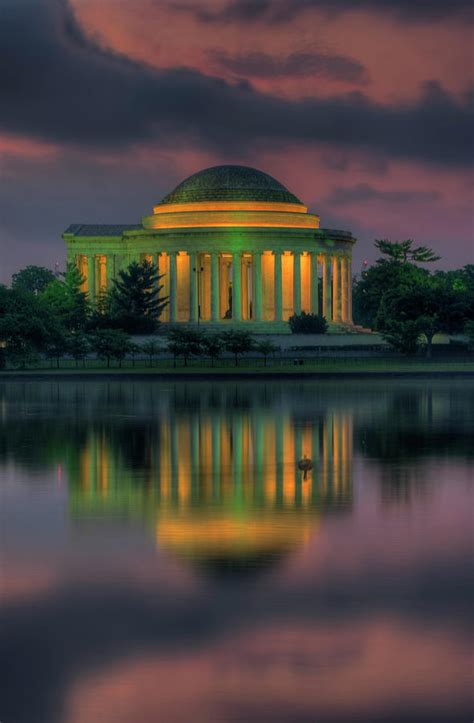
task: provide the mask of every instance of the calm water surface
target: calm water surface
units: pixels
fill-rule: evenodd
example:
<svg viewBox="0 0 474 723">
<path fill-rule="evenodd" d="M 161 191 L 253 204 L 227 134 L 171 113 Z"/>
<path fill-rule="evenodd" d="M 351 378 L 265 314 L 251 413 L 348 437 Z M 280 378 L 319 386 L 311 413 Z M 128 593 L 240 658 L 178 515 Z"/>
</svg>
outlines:
<svg viewBox="0 0 474 723">
<path fill-rule="evenodd" d="M 20 382 L 0 385 L 1 723 L 197 723 L 240 721 L 264 723 L 410 721 L 435 723 L 472 720 L 469 563 L 472 555 L 472 487 L 474 452 L 474 383 L 467 381 L 411 382 L 169 382 L 151 381 Z M 296 464 L 305 456 L 313 462 L 305 477 Z"/>
</svg>

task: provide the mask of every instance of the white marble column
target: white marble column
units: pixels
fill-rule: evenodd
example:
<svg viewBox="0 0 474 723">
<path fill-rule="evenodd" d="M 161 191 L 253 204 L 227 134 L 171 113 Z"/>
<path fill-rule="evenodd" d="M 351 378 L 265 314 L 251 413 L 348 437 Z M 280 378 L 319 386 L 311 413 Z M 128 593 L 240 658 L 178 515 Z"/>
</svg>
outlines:
<svg viewBox="0 0 474 723">
<path fill-rule="evenodd" d="M 331 261 L 329 256 L 325 254 L 323 262 L 323 315 L 328 323 L 332 321 L 332 306 L 331 283 Z"/>
<path fill-rule="evenodd" d="M 217 253 L 211 253 L 210 269 L 211 277 L 210 288 L 211 286 L 211 321 L 219 321 L 219 259 Z"/>
<path fill-rule="evenodd" d="M 233 274 L 232 295 L 232 318 L 236 321 L 241 321 L 242 317 L 241 285 L 241 257 L 240 253 L 233 253 L 232 270 Z"/>
<path fill-rule="evenodd" d="M 95 301 L 96 294 L 95 285 L 95 259 L 94 255 L 88 255 L 88 285 L 89 301 Z"/>
<path fill-rule="evenodd" d="M 262 255 L 260 251 L 253 254 L 253 274 L 254 278 L 253 315 L 254 320 L 261 321 L 262 317 Z"/>
<path fill-rule="evenodd" d="M 170 322 L 176 322 L 177 318 L 177 267 L 176 252 L 169 253 L 169 271 L 170 275 L 169 282 L 169 296 Z"/>
<path fill-rule="evenodd" d="M 333 300 L 332 298 L 333 309 L 332 320 L 335 322 L 341 322 L 341 292 L 339 256 L 333 256 L 332 262 L 333 284 L 332 291 L 333 289 Z"/>
<path fill-rule="evenodd" d="M 294 314 L 301 314 L 301 256 L 300 252 L 293 253 L 293 298 Z"/>
<path fill-rule="evenodd" d="M 315 314 L 319 313 L 318 279 L 318 257 L 316 252 L 312 252 L 310 256 L 310 309 L 311 313 Z"/>
<path fill-rule="evenodd" d="M 347 259 L 344 255 L 340 260 L 341 268 L 341 317 L 343 322 L 348 322 L 348 290 Z"/>
<path fill-rule="evenodd" d="M 198 275 L 200 272 L 198 265 L 199 261 L 199 256 L 195 253 L 191 253 L 189 256 L 190 261 L 189 266 L 189 305 L 190 311 L 189 318 L 190 322 L 196 322 L 198 319 Z"/>
<path fill-rule="evenodd" d="M 351 261 L 351 257 L 347 257 L 347 262 L 346 266 L 347 274 L 347 287 L 348 291 L 347 296 L 347 311 L 348 319 L 347 319 L 349 323 L 353 323 L 352 314 L 352 278 Z"/>
<path fill-rule="evenodd" d="M 282 299 L 282 263 L 281 252 L 276 252 L 274 255 L 274 280 L 275 302 L 275 321 L 281 321 L 282 319 L 283 308 Z"/>
</svg>

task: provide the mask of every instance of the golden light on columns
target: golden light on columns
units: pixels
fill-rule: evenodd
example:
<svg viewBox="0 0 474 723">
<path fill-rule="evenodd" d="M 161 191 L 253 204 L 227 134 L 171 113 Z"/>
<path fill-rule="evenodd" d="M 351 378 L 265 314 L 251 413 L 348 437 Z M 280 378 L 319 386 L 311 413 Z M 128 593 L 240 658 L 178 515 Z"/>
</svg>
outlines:
<svg viewBox="0 0 474 723">
<path fill-rule="evenodd" d="M 87 281 L 87 290 L 92 301 L 106 288 L 110 288 L 118 273 L 133 260 L 146 260 L 157 264 L 164 295 L 170 298 L 161 318 L 162 322 L 220 325 L 247 327 L 249 331 L 289 333 L 288 318 L 295 312 L 323 313 L 330 324 L 351 323 L 350 257 L 355 240 L 349 232 L 320 228 L 319 215 L 309 212 L 306 206 L 277 180 L 257 169 L 235 166 L 218 166 L 198 172 L 181 183 L 135 226 L 74 224 L 62 234 L 68 246 L 68 258 L 75 258 Z M 322 266 L 322 306 L 320 310 L 318 270 Z"/>
</svg>

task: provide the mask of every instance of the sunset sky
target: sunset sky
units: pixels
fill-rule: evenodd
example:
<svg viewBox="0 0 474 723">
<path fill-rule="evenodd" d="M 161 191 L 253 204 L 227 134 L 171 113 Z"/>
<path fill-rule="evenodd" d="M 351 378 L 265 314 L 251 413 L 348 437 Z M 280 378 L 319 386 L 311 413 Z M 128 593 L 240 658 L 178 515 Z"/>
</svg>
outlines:
<svg viewBox="0 0 474 723">
<path fill-rule="evenodd" d="M 474 261 L 472 234 L 473 14 L 469 0 L 0 0 L 0 282 L 8 282 L 11 274 L 27 264 L 64 265 L 65 247 L 60 234 L 71 223 L 136 223 L 183 178 L 206 166 L 231 163 L 254 166 L 275 176 L 321 217 L 321 225 L 350 230 L 359 238 L 353 257 L 356 272 L 364 259 L 374 260 L 373 239 L 386 237 L 392 240 L 410 238 L 433 247 L 442 257 L 441 268 L 455 268 Z"/>
</svg>

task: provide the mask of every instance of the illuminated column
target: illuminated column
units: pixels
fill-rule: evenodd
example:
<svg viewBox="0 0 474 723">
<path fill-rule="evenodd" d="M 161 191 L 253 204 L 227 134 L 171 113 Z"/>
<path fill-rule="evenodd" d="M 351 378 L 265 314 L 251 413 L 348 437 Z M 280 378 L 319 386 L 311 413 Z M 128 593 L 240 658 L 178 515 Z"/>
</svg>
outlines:
<svg viewBox="0 0 474 723">
<path fill-rule="evenodd" d="M 348 321 L 348 283 L 347 264 L 347 260 L 344 255 L 341 259 L 341 315 L 343 323 Z"/>
<path fill-rule="evenodd" d="M 331 286 L 331 268 L 330 257 L 324 254 L 323 261 L 323 315 L 329 323 L 332 321 L 332 309 Z"/>
<path fill-rule="evenodd" d="M 258 252 L 253 254 L 253 263 L 254 285 L 253 312 L 254 319 L 257 321 L 261 321 L 262 317 L 262 254 Z"/>
<path fill-rule="evenodd" d="M 107 279 L 106 272 L 107 274 L 106 261 L 106 255 L 98 255 L 98 266 L 99 286 L 98 290 L 99 294 L 103 294 L 107 288 Z"/>
<path fill-rule="evenodd" d="M 219 321 L 219 261 L 218 254 L 212 252 L 211 257 L 211 321 Z"/>
<path fill-rule="evenodd" d="M 198 266 L 198 255 L 192 252 L 189 256 L 190 267 L 189 270 L 189 291 L 190 297 L 189 301 L 190 307 L 190 313 L 189 320 L 195 323 L 198 319 L 198 275 L 200 272 Z"/>
<path fill-rule="evenodd" d="M 352 272 L 351 263 L 352 259 L 349 255 L 346 260 L 347 286 L 347 321 L 352 325 Z"/>
<path fill-rule="evenodd" d="M 334 255 L 332 262 L 333 280 L 333 311 L 332 318 L 334 322 L 341 322 L 341 297 L 340 270 L 339 257 Z"/>
<path fill-rule="evenodd" d="M 108 254 L 106 258 L 106 278 L 107 290 L 110 291 L 112 287 L 112 282 L 114 278 L 114 254 Z"/>
<path fill-rule="evenodd" d="M 177 316 L 177 271 L 176 252 L 171 252 L 169 255 L 169 271 L 170 275 L 169 282 L 169 296 L 170 322 L 176 322 Z"/>
<path fill-rule="evenodd" d="M 294 314 L 301 314 L 301 254 L 298 252 L 293 254 L 293 284 Z"/>
<path fill-rule="evenodd" d="M 275 300 L 275 321 L 281 321 L 282 319 L 283 304 L 282 303 L 282 263 L 281 252 L 274 253 L 274 278 Z"/>
<path fill-rule="evenodd" d="M 236 321 L 240 321 L 242 317 L 241 288 L 241 258 L 240 253 L 234 253 L 233 256 L 232 266 L 233 276 L 232 301 L 232 318 Z"/>
<path fill-rule="evenodd" d="M 310 258 L 310 309 L 311 313 L 315 314 L 319 313 L 318 283 L 318 257 L 316 253 L 311 253 Z"/>
<path fill-rule="evenodd" d="M 95 259 L 93 255 L 88 255 L 88 286 L 89 300 L 94 302 L 95 298 Z"/>
</svg>

